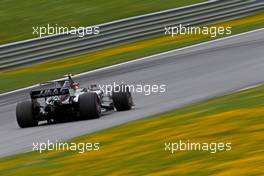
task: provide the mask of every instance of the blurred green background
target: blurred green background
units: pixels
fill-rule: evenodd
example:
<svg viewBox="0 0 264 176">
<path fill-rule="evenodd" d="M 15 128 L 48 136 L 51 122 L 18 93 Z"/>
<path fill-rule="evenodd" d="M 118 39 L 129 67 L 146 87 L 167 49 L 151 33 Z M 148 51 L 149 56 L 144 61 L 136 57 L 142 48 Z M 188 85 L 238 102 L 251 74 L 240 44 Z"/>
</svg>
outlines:
<svg viewBox="0 0 264 176">
<path fill-rule="evenodd" d="M 25 87 L 41 82 L 59 78 L 68 73 L 76 74 L 103 67 L 124 62 L 159 53 L 207 41 L 214 39 L 207 35 L 185 35 L 183 36 L 178 36 L 174 37 L 164 36 L 136 42 L 102 50 L 73 57 L 43 63 L 32 66 L 21 68 L 14 70 L 0 72 L 0 93 L 1 93 Z M 232 34 L 236 34 L 264 27 L 264 12 L 248 17 L 217 24 L 213 26 L 232 26 Z M 216 38 L 225 37 L 223 36 L 219 36 Z"/>
<path fill-rule="evenodd" d="M 206 1 L 204 0 L 147 0 L 90 0 L 20 0 L 0 0 L 0 44 L 36 37 L 32 35 L 32 26 L 40 26 L 50 24 L 54 25 L 71 27 L 86 26 L 98 24 L 124 18 L 173 8 Z"/>
</svg>

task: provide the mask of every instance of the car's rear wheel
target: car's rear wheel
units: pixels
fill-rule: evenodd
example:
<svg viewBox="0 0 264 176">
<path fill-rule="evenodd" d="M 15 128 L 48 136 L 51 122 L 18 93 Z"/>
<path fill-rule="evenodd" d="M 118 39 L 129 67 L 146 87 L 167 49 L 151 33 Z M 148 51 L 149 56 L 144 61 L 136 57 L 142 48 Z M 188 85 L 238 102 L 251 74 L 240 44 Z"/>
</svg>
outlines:
<svg viewBox="0 0 264 176">
<path fill-rule="evenodd" d="M 101 115 L 101 104 L 99 99 L 96 93 L 92 92 L 88 92 L 81 95 L 80 95 L 79 99 L 79 103 L 80 117 L 83 119 L 92 119 L 99 118 Z"/>
<path fill-rule="evenodd" d="M 24 102 L 18 103 L 16 109 L 16 116 L 18 125 L 22 128 L 37 126 L 38 125 L 38 121 L 34 118 L 34 112 L 33 105 L 32 101 L 26 101 Z"/>
<path fill-rule="evenodd" d="M 115 107 L 117 111 L 121 111 L 130 110 L 132 107 L 133 103 L 132 96 L 130 92 L 128 87 L 125 85 L 120 85 L 118 88 L 117 86 L 113 92 L 113 96 L 112 96 L 114 104 Z"/>
</svg>

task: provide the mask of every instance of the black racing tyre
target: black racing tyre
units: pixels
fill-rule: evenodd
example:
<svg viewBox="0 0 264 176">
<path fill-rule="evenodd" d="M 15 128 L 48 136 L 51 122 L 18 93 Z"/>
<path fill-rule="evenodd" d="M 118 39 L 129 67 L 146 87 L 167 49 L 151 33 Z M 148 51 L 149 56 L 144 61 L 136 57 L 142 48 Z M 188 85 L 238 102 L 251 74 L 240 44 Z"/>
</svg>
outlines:
<svg viewBox="0 0 264 176">
<path fill-rule="evenodd" d="M 101 104 L 99 99 L 96 93 L 92 92 L 86 92 L 88 93 L 81 94 L 79 98 L 79 105 L 80 117 L 83 119 L 92 119 L 99 118 L 101 115 Z"/>
<path fill-rule="evenodd" d="M 130 110 L 132 108 L 133 102 L 131 94 L 129 91 L 129 88 L 125 85 L 120 85 L 119 87 L 117 86 L 113 92 L 112 98 L 113 98 L 114 105 L 117 111 L 123 111 Z"/>
<path fill-rule="evenodd" d="M 37 126 L 38 125 L 38 121 L 34 119 L 33 105 L 31 101 L 26 101 L 24 102 L 18 103 L 16 107 L 16 116 L 18 125 L 22 128 L 31 127 Z"/>
</svg>

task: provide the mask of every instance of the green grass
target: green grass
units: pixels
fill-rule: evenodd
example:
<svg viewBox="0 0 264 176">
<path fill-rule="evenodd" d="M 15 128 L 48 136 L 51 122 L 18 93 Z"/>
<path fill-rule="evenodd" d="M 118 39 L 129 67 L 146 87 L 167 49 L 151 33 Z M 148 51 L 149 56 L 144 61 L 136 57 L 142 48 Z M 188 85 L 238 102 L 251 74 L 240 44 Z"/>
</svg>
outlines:
<svg viewBox="0 0 264 176">
<path fill-rule="evenodd" d="M 75 74 L 111 65 L 159 53 L 166 51 L 207 41 L 215 39 L 205 35 L 201 36 L 186 35 L 188 36 L 178 36 L 173 38 L 169 37 L 161 37 L 147 40 L 124 45 L 113 48 L 108 49 L 79 56 L 56 61 L 53 61 L 37 65 L 16 70 L 9 71 L 5 72 L 0 72 L 0 93 L 9 91 L 24 87 L 41 82 L 61 77 L 66 74 L 71 73 Z M 232 30 L 233 34 L 237 34 L 243 32 L 255 29 L 264 27 L 264 14 L 263 12 L 257 15 L 241 19 L 223 23 L 217 25 L 226 26 L 232 26 Z"/>
<path fill-rule="evenodd" d="M 205 1 L 206 0 L 188 0 L 184 1 L 178 0 L 126 0 L 116 0 L 112 1 L 106 0 L 77 0 L 79 1 L 71 0 L 19 0 L 0 0 L 0 44 L 37 37 L 32 35 L 33 30 L 32 29 L 33 26 L 46 26 L 47 24 L 71 27 L 87 26 L 111 21 L 138 15 L 159 11 L 197 3 Z"/>
<path fill-rule="evenodd" d="M 71 141 L 76 143 L 85 142 L 101 142 L 101 147 L 99 151 L 92 151 L 81 154 L 75 152 L 51 151 L 40 154 L 36 152 L 31 152 L 0 159 L 0 171 L 2 176 L 15 175 L 140 175 L 193 175 L 205 176 L 212 175 L 216 176 L 235 175 L 249 175 L 255 176 L 264 174 L 264 142 L 264 86 L 221 97 L 155 116 L 132 122 L 89 135 L 78 137 Z M 178 142 L 179 140 L 203 143 L 222 142 L 231 142 L 232 151 L 219 151 L 214 154 L 207 151 L 178 151 L 172 154 L 164 150 L 164 142 Z"/>
</svg>

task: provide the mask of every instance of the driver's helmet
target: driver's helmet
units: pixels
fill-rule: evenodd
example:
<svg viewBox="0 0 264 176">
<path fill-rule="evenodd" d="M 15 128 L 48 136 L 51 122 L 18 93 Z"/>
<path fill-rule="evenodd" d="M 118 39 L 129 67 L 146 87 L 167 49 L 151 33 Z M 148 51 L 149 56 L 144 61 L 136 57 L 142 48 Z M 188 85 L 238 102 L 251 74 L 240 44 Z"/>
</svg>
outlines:
<svg viewBox="0 0 264 176">
<path fill-rule="evenodd" d="M 80 84 L 78 83 L 73 83 L 72 86 L 73 89 L 79 89 L 80 88 Z"/>
</svg>

